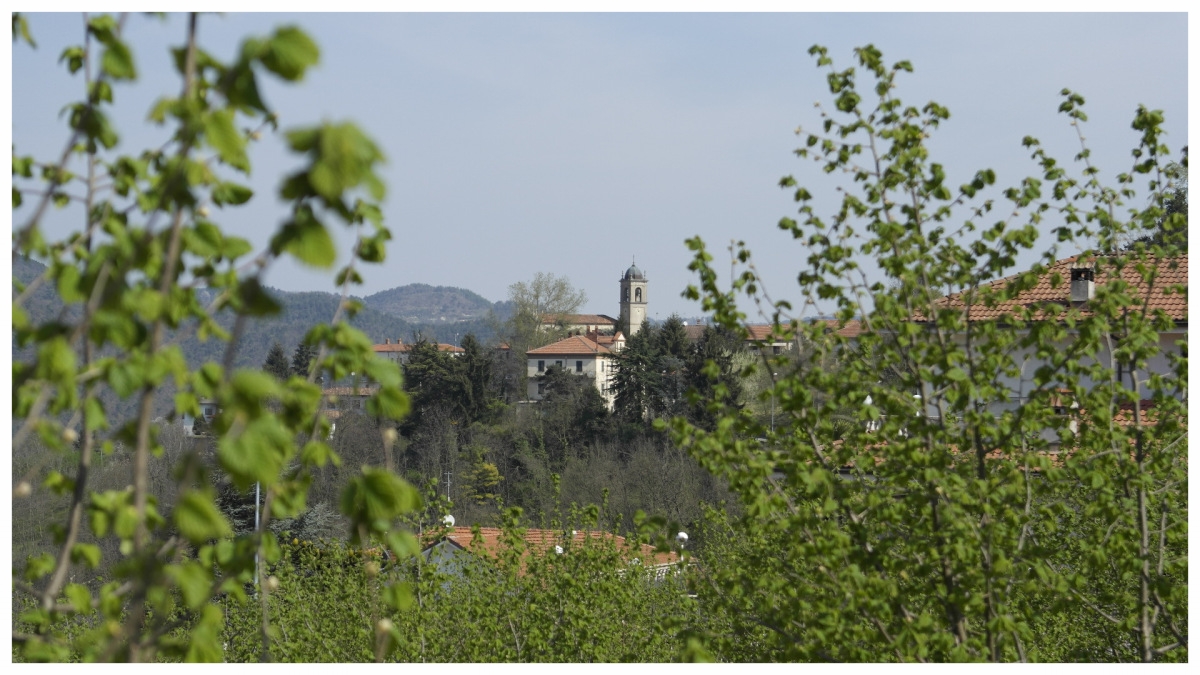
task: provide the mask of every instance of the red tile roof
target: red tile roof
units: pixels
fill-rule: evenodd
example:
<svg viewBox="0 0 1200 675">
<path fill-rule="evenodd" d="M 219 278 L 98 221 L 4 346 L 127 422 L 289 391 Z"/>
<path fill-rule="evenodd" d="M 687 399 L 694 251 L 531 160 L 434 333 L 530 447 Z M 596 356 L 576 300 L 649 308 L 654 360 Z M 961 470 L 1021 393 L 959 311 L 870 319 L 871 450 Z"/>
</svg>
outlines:
<svg viewBox="0 0 1200 675">
<path fill-rule="evenodd" d="M 840 322 L 835 319 L 823 319 L 818 322 L 825 324 L 827 330 L 831 330 L 838 335 L 847 338 L 856 338 L 864 332 L 864 328 L 859 320 L 851 320 L 846 322 L 844 326 L 839 329 L 838 326 Z"/>
<path fill-rule="evenodd" d="M 391 353 L 398 352 L 405 353 L 411 351 L 414 345 L 407 343 L 399 343 L 394 343 L 376 344 L 372 346 L 373 351 L 377 353 Z M 440 352 L 460 353 L 465 352 L 462 348 L 457 346 L 438 342 L 437 347 Z"/>
<path fill-rule="evenodd" d="M 596 314 L 544 314 L 541 321 L 545 324 L 554 324 L 561 323 L 565 325 L 600 325 L 615 326 L 619 321 L 611 316 Z"/>
<path fill-rule="evenodd" d="M 1187 323 L 1187 280 L 1188 256 L 1183 256 L 1158 260 L 1151 257 L 1146 261 L 1157 269 L 1157 277 L 1153 281 L 1153 287 L 1143 279 L 1135 264 L 1128 265 L 1120 271 L 1120 277 L 1132 286 L 1135 297 L 1145 298 L 1149 311 L 1161 310 L 1174 321 Z M 1020 292 L 1015 298 L 990 307 L 981 303 L 970 306 L 968 319 L 973 321 L 999 319 L 1022 308 L 1037 310 L 1052 304 L 1064 309 L 1070 306 L 1071 269 L 1074 265 L 1088 262 L 1078 255 L 1053 262 L 1032 288 Z M 1095 283 L 1097 290 L 1112 279 L 1118 273 L 1102 256 L 1098 256 Z M 946 308 L 966 309 L 965 293 L 956 293 L 937 300 L 935 305 Z M 1018 274 L 988 283 L 984 287 L 999 292 L 1016 279 Z M 1083 314 L 1088 314 L 1085 302 L 1078 307 Z M 1043 319 L 1052 317 L 1043 314 Z"/>
<path fill-rule="evenodd" d="M 548 356 L 561 355 L 566 356 L 583 355 L 592 356 L 610 354 L 611 350 L 607 347 L 599 344 L 582 336 L 572 336 L 559 341 L 527 352 L 527 355 L 536 356 Z"/>
<path fill-rule="evenodd" d="M 782 342 L 787 340 L 774 332 L 774 326 L 770 324 L 754 324 L 752 325 L 747 325 L 746 328 L 749 334 L 747 340 L 757 342 Z"/>
<path fill-rule="evenodd" d="M 619 331 L 612 335 L 602 335 L 595 331 L 591 331 L 584 335 L 584 337 L 602 346 L 611 347 L 616 344 L 625 340 L 623 334 Z"/>
<path fill-rule="evenodd" d="M 604 532 L 588 531 L 573 531 L 572 535 L 559 530 L 537 529 L 526 529 L 523 538 L 530 551 L 541 553 L 552 551 L 556 545 L 563 546 L 569 539 L 572 546 L 582 546 L 589 540 L 611 540 L 624 556 L 638 557 L 645 564 L 657 565 L 674 563 L 680 561 L 677 552 L 656 552 L 654 547 L 648 544 L 641 544 L 637 551 L 631 551 L 625 537 Z M 446 539 L 462 549 L 479 550 L 491 556 L 498 555 L 502 545 L 502 531 L 498 528 L 480 528 L 479 532 L 478 549 L 471 549 L 475 538 L 471 527 L 455 527 L 448 530 L 443 537 L 439 531 L 434 533 L 434 538 L 426 542 L 425 549 L 439 541 Z"/>
</svg>

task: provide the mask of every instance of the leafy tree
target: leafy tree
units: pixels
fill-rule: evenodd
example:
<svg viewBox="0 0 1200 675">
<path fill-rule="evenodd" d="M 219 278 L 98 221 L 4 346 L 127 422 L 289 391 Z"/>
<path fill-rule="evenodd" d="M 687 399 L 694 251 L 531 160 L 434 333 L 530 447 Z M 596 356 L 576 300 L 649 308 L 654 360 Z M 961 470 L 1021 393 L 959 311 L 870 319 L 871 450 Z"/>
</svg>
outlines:
<svg viewBox="0 0 1200 675">
<path fill-rule="evenodd" d="M 733 332 L 707 325 L 695 349 L 689 354 L 685 364 L 689 406 L 688 413 L 691 422 L 710 431 L 717 419 L 709 413 L 708 402 L 716 400 L 721 402 L 724 407 L 734 409 L 742 405 L 743 387 L 740 364 L 746 362 L 745 342 Z"/>
<path fill-rule="evenodd" d="M 118 86 L 138 79 L 135 51 L 125 40 L 127 16 L 86 15 L 81 43 L 65 50 L 59 59 L 79 80 L 83 98 L 66 106 L 66 142 L 61 157 L 40 160 L 18 154 L 22 131 L 14 128 L 13 170 L 14 254 L 46 262 L 46 272 L 27 286 L 14 282 L 12 310 L 14 342 L 31 350 L 36 358 L 13 363 L 14 448 L 40 437 L 50 458 L 69 458 L 69 465 L 41 461 L 22 492 L 53 491 L 68 503 L 47 527 L 55 536 L 14 567 L 14 658 L 25 660 L 221 661 L 224 617 L 214 598 L 245 604 L 257 563 L 274 564 L 282 553 L 268 523 L 302 514 L 313 471 L 338 459 L 326 442 L 329 432 L 316 370 L 341 378 L 359 372 L 382 386 L 368 405 L 380 418 L 400 419 L 408 408 L 397 366 L 374 356 L 369 339 L 344 321 L 359 305 L 349 301 L 305 336 L 317 367 L 283 383 L 255 368 L 233 368 L 238 336 L 248 320 L 280 310 L 262 284 L 262 274 L 283 256 L 323 269 L 336 261 L 329 228 L 337 222 L 357 233 L 352 260 L 335 279 L 343 294 L 359 280 L 358 263 L 381 263 L 389 235 L 376 202 L 385 196 L 376 168 L 383 158 L 375 143 L 351 123 L 331 123 L 288 130 L 284 139 L 299 163 L 278 191 L 288 210 L 265 250 L 253 253 L 251 244 L 218 226 L 220 211 L 244 204 L 255 196 L 239 179 L 250 171 L 252 145 L 278 121 L 262 98 L 262 81 L 298 82 L 319 59 L 319 49 L 303 31 L 289 26 L 244 41 L 231 60 L 221 60 L 198 43 L 200 16 L 190 14 L 182 43 L 170 52 L 183 85 L 154 104 L 149 119 L 170 129 L 169 143 L 152 149 L 125 148 L 111 118 Z M 215 461 L 237 491 L 261 484 L 264 516 L 253 531 L 237 535 L 215 502 L 209 458 L 194 449 L 176 457 L 173 504 L 157 503 L 152 479 L 164 466 L 153 459 L 163 452 L 153 425 L 155 400 L 167 383 L 175 387 L 173 410 L 197 416 L 201 399 L 213 399 L 224 412 L 214 420 Z M 412 553 L 416 543 L 396 527 L 397 516 L 418 506 L 421 495 L 386 469 L 364 468 L 347 480 L 340 503 L 355 544 L 385 544 L 396 554 Z M 226 345 L 220 357 L 191 368 L 168 332 L 185 329 Z M 49 321 L 25 310 L 36 287 L 56 288 L 66 311 Z M 43 224 L 48 207 L 74 205 L 80 228 L 57 240 Z M 257 625 L 255 656 L 270 661 L 276 632 L 266 612 Z M 114 487 L 94 483 L 95 463 L 125 466 L 128 476 Z M 92 587 L 72 581 L 72 569 L 100 567 L 102 553 L 110 576 Z M 101 401 L 104 391 L 138 411 L 130 422 L 117 421 Z M 262 583 L 255 601 L 266 609 L 277 586 Z M 403 587 L 393 587 L 388 596 L 395 607 L 408 601 Z M 14 39 L 29 36 L 24 18 L 14 15 Z M 233 315 L 230 331 L 216 317 Z"/>
<path fill-rule="evenodd" d="M 548 273 L 538 272 L 529 282 L 516 282 L 509 287 L 509 301 L 513 307 L 506 331 L 511 343 L 522 346 L 524 350 L 533 349 L 565 337 L 565 327 L 561 322 L 562 316 L 577 312 L 587 299 L 586 292 L 581 289 L 575 289 L 567 278 Z M 546 321 L 557 321 L 558 325 L 553 327 L 545 326 Z"/>
<path fill-rule="evenodd" d="M 1153 223 L 1153 233 L 1141 236 L 1134 241 L 1153 246 L 1171 245 L 1187 251 L 1188 186 L 1187 151 L 1185 146 L 1182 163 L 1170 163 L 1162 170 L 1167 179 L 1167 185 L 1161 196 L 1163 200 L 1161 215 Z"/>
<path fill-rule="evenodd" d="M 834 106 L 803 139 L 798 155 L 847 180 L 832 219 L 819 216 L 810 191 L 790 175 L 781 181 L 799 203 L 799 219 L 783 218 L 779 227 L 807 247 L 798 279 L 802 302 L 771 301 L 744 245 L 733 247 L 735 270 L 729 288 L 722 288 L 703 240 L 689 240 L 699 281 L 687 291 L 726 329 L 745 336 L 739 297 L 769 308 L 776 332 L 807 344 L 795 368 L 779 374 L 767 392 L 780 412 L 773 427 L 718 396 L 707 405 L 717 423 L 705 428 L 678 417 L 669 424 L 673 439 L 729 485 L 745 509 L 706 559 L 707 583 L 699 594 L 705 625 L 690 636 L 712 656 L 728 660 L 999 661 L 1090 658 L 1143 660 L 1187 660 L 1186 345 L 1166 345 L 1161 337 L 1175 322 L 1148 305 L 1144 289 L 1162 287 L 1160 272 L 1181 263 L 1171 242 L 1143 244 L 1118 253 L 1116 243 L 1164 217 L 1162 113 L 1138 107 L 1133 125 L 1143 136 L 1119 191 L 1104 186 L 1089 163 L 1078 177 L 1047 155 L 1035 138 L 1024 139 L 1041 172 L 1002 192 L 1002 205 L 983 199 L 996 175 L 983 169 L 956 190 L 925 141 L 950 114 L 939 104 L 908 106 L 896 96 L 897 76 L 913 67 L 902 61 L 889 66 L 872 45 L 855 50 L 856 67 L 838 70 L 820 46 L 810 50 L 827 73 Z M 1013 268 L 1047 231 L 1071 253 L 1079 246 L 1103 283 L 1083 306 L 1051 303 L 1012 304 L 1065 254 L 1052 245 L 1028 271 Z M 789 315 L 791 306 L 832 307 L 840 323 L 862 319 L 858 345 L 869 358 L 843 358 L 852 348 L 849 338 Z M 1076 126 L 1085 122 L 1082 96 L 1064 89 L 1061 109 Z M 1140 176 L 1156 196 L 1147 210 L 1128 209 Z M 993 209 L 1018 214 L 990 224 L 979 222 Z M 999 318 L 977 318 L 979 308 L 994 308 Z M 1022 376 L 1019 401 L 1007 383 Z M 1162 288 L 1186 297 L 1185 286 Z M 855 425 L 840 424 L 849 410 Z"/>
<path fill-rule="evenodd" d="M 469 498 L 480 504 L 494 502 L 499 496 L 495 491 L 503 479 L 495 464 L 486 461 L 481 453 L 476 460 L 470 472 L 466 478 L 467 483 L 465 491 Z"/>
<path fill-rule="evenodd" d="M 608 417 L 607 404 L 589 378 L 581 377 L 558 365 L 552 365 L 540 376 L 539 381 L 544 390 L 543 398 L 538 404 L 538 414 L 550 460 L 560 462 L 574 451 L 578 451 L 587 443 L 601 436 Z"/>
<path fill-rule="evenodd" d="M 264 370 L 281 381 L 285 381 L 291 374 L 291 368 L 288 361 L 282 346 L 279 342 L 274 342 L 268 354 L 263 366 Z"/>
</svg>

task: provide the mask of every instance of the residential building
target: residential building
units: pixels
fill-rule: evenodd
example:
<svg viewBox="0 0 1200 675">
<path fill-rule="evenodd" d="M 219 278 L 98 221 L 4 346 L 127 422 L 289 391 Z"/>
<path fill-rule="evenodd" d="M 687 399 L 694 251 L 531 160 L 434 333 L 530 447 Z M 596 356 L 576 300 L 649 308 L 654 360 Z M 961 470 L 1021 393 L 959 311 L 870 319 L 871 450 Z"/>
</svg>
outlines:
<svg viewBox="0 0 1200 675">
<path fill-rule="evenodd" d="M 615 401 L 615 393 L 612 386 L 615 370 L 614 354 L 624 346 L 624 337 L 619 333 L 613 336 L 600 336 L 593 333 L 592 338 L 576 335 L 527 352 L 528 400 L 539 401 L 545 396 L 545 385 L 541 378 L 549 368 L 556 366 L 573 375 L 589 378 L 611 411 Z M 606 344 L 596 342 L 602 339 Z"/>
<path fill-rule="evenodd" d="M 206 424 L 211 424 L 214 418 L 219 411 L 216 401 L 211 399 L 202 399 L 199 401 L 201 416 Z M 186 436 L 191 437 L 195 436 L 194 427 L 196 419 L 189 413 L 185 413 L 181 416 L 180 423 L 184 430 Z"/>
<path fill-rule="evenodd" d="M 1069 308 L 1079 317 L 1091 316 L 1089 305 L 1096 297 L 1098 290 L 1117 278 L 1117 272 L 1101 260 L 1074 256 L 1056 261 L 1037 280 L 1036 284 L 1004 302 L 967 304 L 969 294 L 959 293 L 946 296 L 935 303 L 938 308 L 958 309 L 966 313 L 968 322 L 995 321 L 1004 322 L 1019 309 L 1037 310 L 1044 321 L 1064 321 Z M 1152 284 L 1145 282 L 1134 266 L 1127 266 L 1118 274 L 1128 284 L 1140 310 L 1142 300 L 1149 313 L 1162 312 L 1174 326 L 1159 333 L 1158 353 L 1147 362 L 1146 369 L 1149 373 L 1171 374 L 1170 358 L 1186 353 L 1188 311 L 1186 290 L 1188 262 L 1187 255 L 1153 261 L 1157 276 Z M 1014 408 L 1026 402 L 1034 387 L 1034 375 L 1043 362 L 1030 348 L 1015 355 L 1021 365 L 1017 373 L 1001 375 L 999 381 L 1010 391 L 1008 407 Z M 1090 358 L 1099 363 L 1111 363 L 1115 340 Z M 986 284 L 997 291 L 1012 282 L 1016 277 L 1008 277 Z M 1176 392 L 1177 399 L 1186 400 L 1187 394 L 1185 386 Z M 1084 379 L 1080 386 L 1091 387 L 1093 383 Z M 960 342 L 965 341 L 966 335 L 952 336 Z"/>
<path fill-rule="evenodd" d="M 748 333 L 745 342 L 748 347 L 762 351 L 770 355 L 776 355 L 792 351 L 797 343 L 795 338 L 788 339 L 778 334 L 772 324 L 749 324 L 745 326 Z M 861 323 L 857 320 L 847 321 L 844 327 L 838 328 L 838 320 L 818 319 L 817 322 L 825 324 L 828 330 L 834 331 L 839 335 L 852 339 L 857 337 L 863 330 Z M 699 342 L 702 338 L 707 327 L 703 324 L 690 324 L 684 323 L 684 330 L 689 340 L 693 343 Z"/>
<path fill-rule="evenodd" d="M 378 393 L 379 389 L 377 385 L 361 386 L 342 386 L 328 387 L 322 390 L 326 408 L 326 416 L 330 419 L 337 419 L 343 411 L 349 411 L 366 412 L 366 400 Z"/>
<path fill-rule="evenodd" d="M 611 335 L 617 332 L 618 319 L 602 314 L 567 314 L 557 315 L 547 314 L 542 316 L 542 324 L 543 328 L 561 327 L 566 330 L 568 335 L 585 335 L 589 333 L 596 333 Z"/>
<path fill-rule="evenodd" d="M 394 343 L 389 339 L 385 339 L 385 343 L 371 346 L 374 352 L 402 366 L 407 363 L 414 344 L 404 343 L 399 337 Z M 457 346 L 438 342 L 436 346 L 439 351 L 448 353 L 455 357 L 460 356 L 465 352 L 462 348 Z"/>
</svg>

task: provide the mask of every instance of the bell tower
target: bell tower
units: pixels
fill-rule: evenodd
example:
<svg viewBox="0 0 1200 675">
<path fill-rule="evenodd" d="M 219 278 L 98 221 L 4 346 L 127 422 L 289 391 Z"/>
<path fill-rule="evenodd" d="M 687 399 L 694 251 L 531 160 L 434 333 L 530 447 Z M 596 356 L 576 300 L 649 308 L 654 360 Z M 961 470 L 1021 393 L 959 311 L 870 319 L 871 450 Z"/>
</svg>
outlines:
<svg viewBox="0 0 1200 675">
<path fill-rule="evenodd" d="M 620 322 L 619 329 L 625 332 L 626 337 L 631 337 L 636 334 L 647 317 L 647 280 L 643 271 L 638 268 L 634 262 L 625 272 L 620 281 Z"/>
</svg>

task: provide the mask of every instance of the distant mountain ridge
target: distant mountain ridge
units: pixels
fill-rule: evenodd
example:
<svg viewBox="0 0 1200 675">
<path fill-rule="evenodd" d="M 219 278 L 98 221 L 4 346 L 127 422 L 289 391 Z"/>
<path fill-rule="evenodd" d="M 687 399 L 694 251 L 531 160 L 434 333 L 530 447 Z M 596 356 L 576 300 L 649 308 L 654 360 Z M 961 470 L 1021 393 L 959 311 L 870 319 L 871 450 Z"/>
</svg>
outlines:
<svg viewBox="0 0 1200 675">
<path fill-rule="evenodd" d="M 364 297 L 364 303 L 368 308 L 394 316 L 411 323 L 432 325 L 453 323 L 483 318 L 498 305 L 469 290 L 461 288 L 414 283 L 383 291 Z"/>
</svg>

